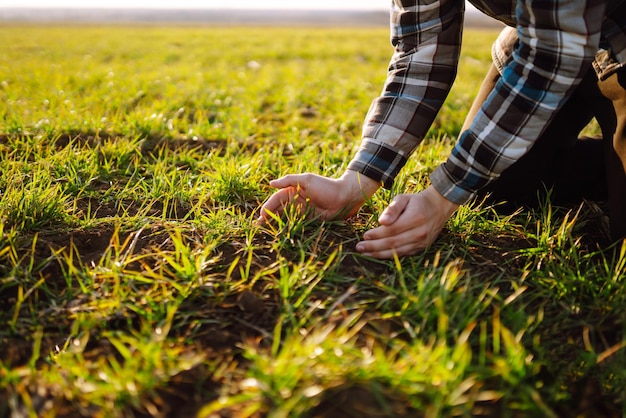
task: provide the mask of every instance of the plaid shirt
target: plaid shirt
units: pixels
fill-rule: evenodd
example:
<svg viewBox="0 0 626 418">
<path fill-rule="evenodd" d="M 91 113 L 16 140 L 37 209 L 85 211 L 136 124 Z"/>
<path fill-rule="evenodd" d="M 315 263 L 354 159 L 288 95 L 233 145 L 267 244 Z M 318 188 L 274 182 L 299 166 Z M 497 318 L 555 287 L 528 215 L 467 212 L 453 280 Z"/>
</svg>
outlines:
<svg viewBox="0 0 626 418">
<path fill-rule="evenodd" d="M 476 192 L 493 180 L 504 170 L 525 154 L 590 68 L 599 48 L 608 49 L 617 62 L 612 68 L 623 66 L 626 61 L 626 0 L 558 0 L 539 2 L 528 0 L 470 0 L 479 10 L 517 29 L 520 41 L 511 61 L 504 67 L 501 78 L 475 118 L 470 128 L 461 134 L 449 158 L 430 175 L 431 183 L 443 196 L 456 203 L 462 204 L 473 198 Z M 363 128 L 363 139 L 360 148 L 348 167 L 382 183 L 385 188 L 390 188 L 395 177 L 426 134 L 443 103 L 455 78 L 460 50 L 465 0 L 393 0 L 391 12 L 391 38 L 394 51 L 383 93 L 372 103 Z"/>
</svg>

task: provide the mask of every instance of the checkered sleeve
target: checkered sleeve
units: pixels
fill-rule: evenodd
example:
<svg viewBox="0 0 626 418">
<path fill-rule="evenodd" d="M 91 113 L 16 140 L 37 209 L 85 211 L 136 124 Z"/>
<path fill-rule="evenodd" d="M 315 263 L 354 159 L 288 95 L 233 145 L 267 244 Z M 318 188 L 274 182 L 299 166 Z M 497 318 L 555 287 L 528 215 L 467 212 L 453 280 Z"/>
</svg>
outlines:
<svg viewBox="0 0 626 418">
<path fill-rule="evenodd" d="M 464 7 L 464 0 L 441 0 L 433 3 L 420 0 L 393 0 L 391 11 L 391 42 L 394 47 L 394 53 L 388 69 L 388 75 L 381 95 L 373 101 L 363 126 L 363 139 L 360 148 L 348 167 L 382 183 L 385 188 L 390 188 L 397 174 L 426 134 L 445 99 L 455 78 L 460 49 Z"/>
<path fill-rule="evenodd" d="M 517 27 L 519 42 L 513 53 L 513 58 L 503 69 L 502 76 L 478 113 L 469 129 L 461 134 L 449 158 L 431 174 L 431 182 L 440 193 L 453 202 L 463 204 L 472 198 L 476 192 L 498 177 L 504 170 L 524 155 L 541 134 L 556 112 L 589 70 L 600 41 L 601 28 L 605 11 L 605 2 L 601 0 L 574 1 L 568 0 L 554 0 L 539 3 L 531 0 L 519 0 L 517 10 Z"/>
</svg>

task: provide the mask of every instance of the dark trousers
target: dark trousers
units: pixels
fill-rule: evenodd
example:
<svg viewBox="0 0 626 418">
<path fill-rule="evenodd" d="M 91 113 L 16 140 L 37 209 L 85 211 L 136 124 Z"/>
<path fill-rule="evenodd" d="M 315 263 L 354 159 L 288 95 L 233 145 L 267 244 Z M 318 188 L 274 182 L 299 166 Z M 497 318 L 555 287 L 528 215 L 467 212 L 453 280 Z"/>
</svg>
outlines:
<svg viewBox="0 0 626 418">
<path fill-rule="evenodd" d="M 500 177 L 480 193 L 493 203 L 505 202 L 506 207 L 534 207 L 548 196 L 553 203 L 560 204 L 580 202 L 584 199 L 607 202 L 611 237 L 616 240 L 626 237 L 626 66 L 601 81 L 591 69 L 585 78 L 526 155 L 502 173 Z M 492 65 L 473 104 L 463 129 L 466 129 L 500 76 L 496 68 Z M 580 131 L 595 117 L 601 129 L 602 136 L 598 138 L 579 137 Z"/>
</svg>

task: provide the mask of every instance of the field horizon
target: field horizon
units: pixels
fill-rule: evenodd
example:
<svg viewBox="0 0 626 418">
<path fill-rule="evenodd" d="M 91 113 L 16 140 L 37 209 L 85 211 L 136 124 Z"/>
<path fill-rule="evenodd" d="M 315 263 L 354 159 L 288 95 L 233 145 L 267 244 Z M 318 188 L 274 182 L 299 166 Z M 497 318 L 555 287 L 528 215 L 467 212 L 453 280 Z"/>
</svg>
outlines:
<svg viewBox="0 0 626 418">
<path fill-rule="evenodd" d="M 277 9 L 273 10 L 209 9 L 126 9 L 104 8 L 38 8 L 0 7 L 0 21 L 12 23 L 48 24 L 56 23 L 91 24 L 142 24 L 161 25 L 166 24 L 205 25 L 255 25 L 270 26 L 299 25 L 333 27 L 344 27 L 348 26 L 361 27 L 387 27 L 389 23 L 389 15 L 387 11 L 365 10 L 287 10 Z M 467 11 L 466 16 L 466 26 L 474 28 L 494 29 L 502 27 L 500 23 L 476 11 Z"/>
</svg>

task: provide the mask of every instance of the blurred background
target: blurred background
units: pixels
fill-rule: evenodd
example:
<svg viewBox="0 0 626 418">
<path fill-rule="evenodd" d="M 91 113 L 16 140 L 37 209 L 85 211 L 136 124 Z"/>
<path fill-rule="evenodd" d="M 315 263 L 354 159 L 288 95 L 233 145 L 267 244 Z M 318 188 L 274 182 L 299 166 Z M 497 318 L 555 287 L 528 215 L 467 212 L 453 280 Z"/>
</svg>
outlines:
<svg viewBox="0 0 626 418">
<path fill-rule="evenodd" d="M 266 0 L 262 2 L 255 0 L 208 0 L 204 1 L 184 0 L 160 0 L 156 1 L 140 0 L 95 0 L 88 2 L 77 0 L 0 0 L 0 21 L 13 22 L 141 23 L 237 24 L 265 24 L 269 25 L 286 24 L 310 24 L 330 26 L 371 26 L 388 25 L 389 0 L 346 0 L 339 2 L 331 0 Z M 500 24 L 478 12 L 471 4 L 467 3 L 466 21 L 468 25 L 477 27 L 496 26 Z"/>
</svg>

